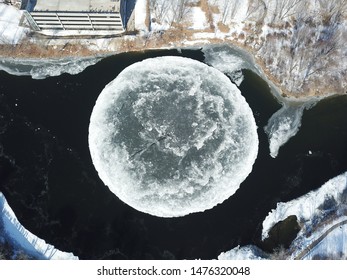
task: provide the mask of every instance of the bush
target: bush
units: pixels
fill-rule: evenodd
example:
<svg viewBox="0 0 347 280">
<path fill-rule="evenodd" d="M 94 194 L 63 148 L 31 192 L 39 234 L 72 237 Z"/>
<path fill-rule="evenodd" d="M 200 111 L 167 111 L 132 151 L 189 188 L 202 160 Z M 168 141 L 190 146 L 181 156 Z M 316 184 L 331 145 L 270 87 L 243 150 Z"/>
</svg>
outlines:
<svg viewBox="0 0 347 280">
<path fill-rule="evenodd" d="M 337 202 L 334 198 L 334 197 L 327 195 L 326 196 L 324 201 L 318 208 L 319 210 L 323 210 L 323 211 L 336 209 L 337 207 Z"/>
<path fill-rule="evenodd" d="M 273 260 L 285 260 L 289 257 L 288 250 L 282 245 L 274 249 L 273 253 L 270 254 L 270 259 Z"/>
</svg>

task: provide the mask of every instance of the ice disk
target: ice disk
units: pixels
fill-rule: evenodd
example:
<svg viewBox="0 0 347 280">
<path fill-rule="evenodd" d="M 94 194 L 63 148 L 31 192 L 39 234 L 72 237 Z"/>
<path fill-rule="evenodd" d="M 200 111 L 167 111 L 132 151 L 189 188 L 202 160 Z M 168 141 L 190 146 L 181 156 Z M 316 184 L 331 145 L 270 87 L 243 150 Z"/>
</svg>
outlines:
<svg viewBox="0 0 347 280">
<path fill-rule="evenodd" d="M 107 85 L 98 98 L 91 116 L 89 130 L 89 146 L 94 165 L 104 183 L 123 201 L 137 210 L 161 217 L 175 217 L 203 211 L 211 208 L 233 195 L 251 171 L 258 152 L 258 142 L 257 129 L 251 109 L 237 88 L 224 74 L 213 68 L 192 59 L 177 57 L 159 57 L 136 63 L 123 70 L 112 82 Z"/>
</svg>

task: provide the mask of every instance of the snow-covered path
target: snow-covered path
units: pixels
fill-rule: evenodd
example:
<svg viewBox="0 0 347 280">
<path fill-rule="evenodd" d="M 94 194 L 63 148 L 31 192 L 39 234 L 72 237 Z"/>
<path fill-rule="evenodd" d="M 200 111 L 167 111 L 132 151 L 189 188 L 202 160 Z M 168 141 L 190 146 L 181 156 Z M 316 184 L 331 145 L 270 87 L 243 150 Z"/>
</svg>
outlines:
<svg viewBox="0 0 347 280">
<path fill-rule="evenodd" d="M 324 255 L 342 253 L 346 258 L 346 244 L 344 241 L 347 236 L 347 219 L 333 225 L 322 234 L 305 249 L 294 259 L 311 259 L 317 255 Z M 329 250 L 331 246 L 328 245 L 334 242 L 334 249 L 339 249 L 333 251 Z"/>
</svg>

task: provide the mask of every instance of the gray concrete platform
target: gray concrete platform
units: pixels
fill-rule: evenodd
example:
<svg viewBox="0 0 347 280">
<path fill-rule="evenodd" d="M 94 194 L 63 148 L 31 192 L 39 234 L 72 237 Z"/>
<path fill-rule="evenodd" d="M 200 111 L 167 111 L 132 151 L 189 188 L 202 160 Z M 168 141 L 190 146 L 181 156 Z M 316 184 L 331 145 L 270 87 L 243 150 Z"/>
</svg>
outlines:
<svg viewBox="0 0 347 280">
<path fill-rule="evenodd" d="M 35 6 L 34 11 L 58 11 L 77 12 L 75 11 L 82 12 L 120 12 L 120 0 L 37 0 L 37 4 Z"/>
</svg>

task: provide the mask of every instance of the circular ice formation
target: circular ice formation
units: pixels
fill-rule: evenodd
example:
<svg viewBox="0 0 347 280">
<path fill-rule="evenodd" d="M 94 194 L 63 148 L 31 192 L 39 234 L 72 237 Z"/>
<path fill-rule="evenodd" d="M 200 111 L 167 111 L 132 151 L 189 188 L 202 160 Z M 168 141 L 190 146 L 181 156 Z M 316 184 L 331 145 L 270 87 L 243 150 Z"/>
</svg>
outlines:
<svg viewBox="0 0 347 280">
<path fill-rule="evenodd" d="M 209 209 L 222 202 L 233 194 L 251 171 L 258 152 L 258 140 L 255 121 L 251 110 L 235 85 L 223 74 L 217 70 L 195 60 L 177 57 L 158 57 L 133 64 L 120 73 L 117 78 L 107 85 L 98 98 L 90 119 L 89 136 L 89 143 L 92 159 L 102 181 L 123 201 L 137 210 L 157 216 L 166 217 L 180 216 Z"/>
</svg>

